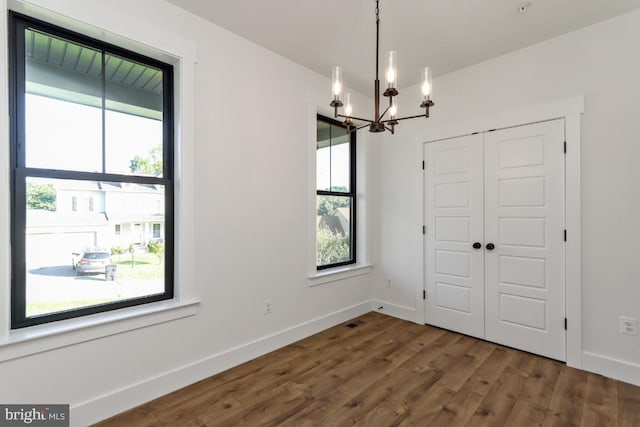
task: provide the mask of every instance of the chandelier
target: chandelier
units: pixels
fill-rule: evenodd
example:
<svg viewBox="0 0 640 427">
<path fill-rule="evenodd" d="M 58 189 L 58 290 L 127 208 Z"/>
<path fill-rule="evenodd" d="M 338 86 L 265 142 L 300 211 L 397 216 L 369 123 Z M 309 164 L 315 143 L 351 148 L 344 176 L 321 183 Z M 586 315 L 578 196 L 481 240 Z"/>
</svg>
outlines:
<svg viewBox="0 0 640 427">
<path fill-rule="evenodd" d="M 332 73 L 332 87 L 333 99 L 329 105 L 334 108 L 334 118 L 344 118 L 344 123 L 348 131 L 353 131 L 369 126 L 369 132 L 379 133 L 387 130 L 394 134 L 395 128 L 399 121 L 422 117 L 429 118 L 429 109 L 435 105 L 430 98 L 432 88 L 431 81 L 431 73 L 429 67 L 424 67 L 421 73 L 421 102 L 420 107 L 425 109 L 424 114 L 397 118 L 397 105 L 394 98 L 398 95 L 397 84 L 397 52 L 389 51 L 386 56 L 386 88 L 382 95 L 389 98 L 389 104 L 381 114 L 380 95 L 379 64 L 379 28 L 380 24 L 379 11 L 379 0 L 376 0 L 376 72 L 374 87 L 375 114 L 373 120 L 352 116 L 351 94 L 346 92 L 343 99 L 342 88 L 342 69 L 338 66 L 334 67 Z M 366 123 L 359 126 L 354 125 L 354 120 Z M 339 114 L 338 109 L 342 107 L 344 114 Z M 384 118 L 388 112 L 388 118 Z"/>
</svg>

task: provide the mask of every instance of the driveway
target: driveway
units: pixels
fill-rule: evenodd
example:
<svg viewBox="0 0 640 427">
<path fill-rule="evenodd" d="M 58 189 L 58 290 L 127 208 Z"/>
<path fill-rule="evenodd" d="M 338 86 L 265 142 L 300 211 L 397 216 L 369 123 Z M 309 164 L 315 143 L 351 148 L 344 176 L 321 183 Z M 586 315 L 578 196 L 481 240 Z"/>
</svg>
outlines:
<svg viewBox="0 0 640 427">
<path fill-rule="evenodd" d="M 105 281 L 105 274 L 99 274 L 76 276 L 73 267 L 68 266 L 56 266 L 44 267 L 28 270 L 27 275 L 27 304 L 61 301 L 90 301 L 95 300 L 132 298 L 164 292 L 164 279 L 132 280 L 125 280 Z"/>
</svg>

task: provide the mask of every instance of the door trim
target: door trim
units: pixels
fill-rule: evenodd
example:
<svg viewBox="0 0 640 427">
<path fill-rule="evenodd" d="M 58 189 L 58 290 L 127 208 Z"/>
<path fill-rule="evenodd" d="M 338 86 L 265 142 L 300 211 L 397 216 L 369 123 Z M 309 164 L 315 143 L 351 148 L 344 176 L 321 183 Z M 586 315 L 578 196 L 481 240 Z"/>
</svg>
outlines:
<svg viewBox="0 0 640 427">
<path fill-rule="evenodd" d="M 559 100 L 548 103 L 472 119 L 457 123 L 435 126 L 430 129 L 420 145 L 422 160 L 426 159 L 425 144 L 480 132 L 507 128 L 556 119 L 565 119 L 565 138 L 567 145 L 565 160 L 565 223 L 568 237 L 565 247 L 565 311 L 568 323 L 566 349 L 566 365 L 582 369 L 582 319 L 581 248 L 580 175 L 581 116 L 584 112 L 584 96 L 578 96 Z M 423 236 L 421 263 L 422 263 L 422 283 L 416 294 L 416 323 L 425 324 L 425 301 L 422 296 L 426 285 L 425 236 Z M 425 175 L 423 170 L 421 189 L 423 225 L 426 221 L 425 200 Z"/>
</svg>

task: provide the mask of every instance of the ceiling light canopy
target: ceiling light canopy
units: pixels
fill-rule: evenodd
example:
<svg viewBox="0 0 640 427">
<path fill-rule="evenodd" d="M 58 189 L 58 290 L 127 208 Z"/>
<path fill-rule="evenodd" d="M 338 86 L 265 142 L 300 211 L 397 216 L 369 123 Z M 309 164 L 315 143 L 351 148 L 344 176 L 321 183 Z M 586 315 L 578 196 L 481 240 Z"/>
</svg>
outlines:
<svg viewBox="0 0 640 427">
<path fill-rule="evenodd" d="M 379 11 L 379 0 L 376 0 L 376 66 L 374 88 L 375 115 L 373 120 L 352 116 L 351 94 L 347 92 L 343 94 L 342 68 L 338 66 L 334 67 L 332 73 L 332 92 L 333 98 L 330 104 L 334 109 L 334 117 L 344 118 L 344 122 L 349 132 L 369 126 L 369 131 L 376 133 L 388 130 L 393 134 L 398 121 L 422 117 L 429 118 L 429 108 L 435 105 L 431 99 L 432 86 L 430 69 L 425 66 L 421 72 L 421 102 L 420 107 L 425 109 L 424 114 L 397 118 L 397 105 L 394 98 L 398 95 L 397 84 L 397 52 L 389 51 L 386 56 L 385 67 L 385 89 L 382 95 L 390 99 L 386 109 L 381 114 L 380 97 L 379 60 L 379 28 L 380 24 Z M 365 122 L 365 124 L 356 126 L 353 120 Z M 342 108 L 342 115 L 337 111 Z"/>
</svg>

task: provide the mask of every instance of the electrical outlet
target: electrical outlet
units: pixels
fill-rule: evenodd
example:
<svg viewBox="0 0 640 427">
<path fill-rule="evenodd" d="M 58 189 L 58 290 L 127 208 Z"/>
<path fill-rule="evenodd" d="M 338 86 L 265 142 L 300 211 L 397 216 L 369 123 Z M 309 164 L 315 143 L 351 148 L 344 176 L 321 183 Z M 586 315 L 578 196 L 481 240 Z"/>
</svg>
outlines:
<svg viewBox="0 0 640 427">
<path fill-rule="evenodd" d="M 620 322 L 620 333 L 623 334 L 633 335 L 637 335 L 637 319 L 628 317 L 620 316 L 619 320 Z"/>
<path fill-rule="evenodd" d="M 268 299 L 264 300 L 264 314 L 271 314 L 272 312 L 272 299 Z"/>
</svg>

